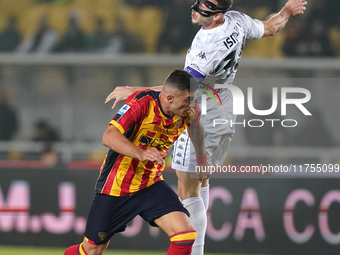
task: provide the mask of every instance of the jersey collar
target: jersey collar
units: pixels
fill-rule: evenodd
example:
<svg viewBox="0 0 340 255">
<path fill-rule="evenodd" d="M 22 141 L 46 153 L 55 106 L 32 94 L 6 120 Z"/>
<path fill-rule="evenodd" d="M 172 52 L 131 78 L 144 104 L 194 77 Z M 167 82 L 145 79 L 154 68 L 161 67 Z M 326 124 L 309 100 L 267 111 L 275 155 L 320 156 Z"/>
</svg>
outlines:
<svg viewBox="0 0 340 255">
<path fill-rule="evenodd" d="M 172 116 L 166 113 L 163 109 L 161 105 L 160 94 L 160 93 L 159 91 L 157 95 L 157 99 L 159 107 L 159 108 L 164 116 L 169 119 L 171 119 L 175 116 Z"/>
</svg>

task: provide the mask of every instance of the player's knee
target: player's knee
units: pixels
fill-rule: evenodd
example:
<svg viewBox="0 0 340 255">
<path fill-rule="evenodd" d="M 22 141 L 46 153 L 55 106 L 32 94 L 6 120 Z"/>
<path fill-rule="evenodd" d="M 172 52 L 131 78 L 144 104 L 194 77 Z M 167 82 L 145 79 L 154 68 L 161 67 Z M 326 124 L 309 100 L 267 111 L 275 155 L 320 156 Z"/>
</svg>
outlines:
<svg viewBox="0 0 340 255">
<path fill-rule="evenodd" d="M 85 250 L 86 249 L 82 250 L 87 253 L 84 254 L 89 255 L 102 255 L 104 252 L 104 250 L 94 247 L 94 248 L 89 249 Z"/>
<path fill-rule="evenodd" d="M 108 243 L 99 245 L 91 244 L 84 240 L 84 241 L 80 247 L 79 249 L 83 249 L 81 250 L 84 252 L 79 254 L 94 255 L 102 255 L 106 249 L 108 245 Z"/>
<path fill-rule="evenodd" d="M 202 180 L 201 187 L 207 187 L 209 184 L 209 179 L 207 178 L 205 178 Z"/>
<path fill-rule="evenodd" d="M 200 184 L 198 180 L 197 179 L 193 179 L 193 181 L 186 181 L 188 182 L 180 181 L 179 179 L 178 186 L 178 194 L 181 199 L 182 200 L 194 197 L 196 197 L 200 196 Z"/>
</svg>

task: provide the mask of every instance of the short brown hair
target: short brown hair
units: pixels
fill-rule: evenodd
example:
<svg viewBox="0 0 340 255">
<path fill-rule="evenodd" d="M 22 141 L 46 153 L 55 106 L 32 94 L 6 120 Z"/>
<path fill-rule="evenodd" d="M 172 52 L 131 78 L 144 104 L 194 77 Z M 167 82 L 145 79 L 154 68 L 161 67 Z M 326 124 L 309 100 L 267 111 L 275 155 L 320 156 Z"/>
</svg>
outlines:
<svg viewBox="0 0 340 255">
<path fill-rule="evenodd" d="M 196 91 L 198 87 L 197 81 L 196 80 L 193 75 L 182 69 L 175 69 L 166 79 L 164 83 L 164 86 L 169 85 L 181 91 Z"/>
<path fill-rule="evenodd" d="M 233 4 L 233 0 L 216 0 L 217 4 L 217 7 L 222 8 L 228 10 L 232 7 Z"/>
</svg>

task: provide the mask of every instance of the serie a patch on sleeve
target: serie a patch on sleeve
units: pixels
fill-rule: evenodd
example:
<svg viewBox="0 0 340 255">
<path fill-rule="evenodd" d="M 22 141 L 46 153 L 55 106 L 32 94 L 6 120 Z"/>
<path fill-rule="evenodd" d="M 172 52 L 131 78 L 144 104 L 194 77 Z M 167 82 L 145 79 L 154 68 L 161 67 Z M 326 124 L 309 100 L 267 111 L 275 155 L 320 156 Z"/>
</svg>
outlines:
<svg viewBox="0 0 340 255">
<path fill-rule="evenodd" d="M 123 105 L 119 111 L 118 110 L 117 114 L 122 115 L 127 112 L 130 108 L 130 106 L 126 104 L 124 105 Z"/>
</svg>

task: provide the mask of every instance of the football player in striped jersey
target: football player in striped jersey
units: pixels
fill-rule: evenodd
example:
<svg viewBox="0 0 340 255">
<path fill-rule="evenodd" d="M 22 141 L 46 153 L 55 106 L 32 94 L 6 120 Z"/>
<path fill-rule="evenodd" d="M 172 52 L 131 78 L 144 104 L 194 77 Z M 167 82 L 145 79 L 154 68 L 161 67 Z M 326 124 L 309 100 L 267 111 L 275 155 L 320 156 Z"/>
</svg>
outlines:
<svg viewBox="0 0 340 255">
<path fill-rule="evenodd" d="M 203 167 L 209 165 L 205 151 L 204 140 L 204 130 L 200 120 L 200 110 L 194 99 L 196 94 L 197 86 L 196 79 L 189 73 L 183 70 L 176 69 L 166 79 L 161 92 L 157 92 L 149 89 L 132 94 L 113 118 L 103 136 L 102 142 L 109 150 L 102 165 L 96 186 L 96 195 L 89 213 L 83 243 L 69 247 L 63 255 L 76 255 L 80 254 L 99 255 L 104 252 L 114 234 L 124 231 L 128 223 L 134 218 L 139 215 L 151 225 L 159 227 L 167 233 L 171 242 L 167 255 L 191 255 L 192 246 L 196 237 L 196 232 L 189 219 L 189 214 L 179 199 L 177 194 L 165 183 L 162 175 L 165 165 L 165 158 L 169 149 L 184 131 L 188 130 L 195 146 L 198 165 Z"/>
</svg>

